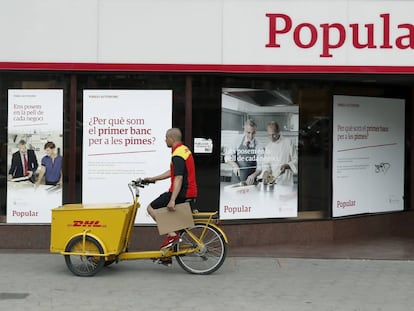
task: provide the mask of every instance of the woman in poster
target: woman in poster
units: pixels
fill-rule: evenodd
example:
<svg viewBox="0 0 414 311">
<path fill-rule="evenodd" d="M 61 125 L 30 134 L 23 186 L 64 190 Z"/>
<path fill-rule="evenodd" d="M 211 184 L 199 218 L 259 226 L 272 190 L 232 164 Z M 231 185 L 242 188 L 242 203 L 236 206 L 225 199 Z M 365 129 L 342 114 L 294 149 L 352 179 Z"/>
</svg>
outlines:
<svg viewBox="0 0 414 311">
<path fill-rule="evenodd" d="M 58 185 L 62 185 L 62 165 L 63 157 L 56 153 L 56 145 L 52 142 L 47 142 L 44 147 L 46 154 L 41 161 L 41 168 L 36 184 L 39 185 L 42 181 L 44 176 L 46 186 L 47 185 L 51 185 L 55 186 Z"/>
</svg>

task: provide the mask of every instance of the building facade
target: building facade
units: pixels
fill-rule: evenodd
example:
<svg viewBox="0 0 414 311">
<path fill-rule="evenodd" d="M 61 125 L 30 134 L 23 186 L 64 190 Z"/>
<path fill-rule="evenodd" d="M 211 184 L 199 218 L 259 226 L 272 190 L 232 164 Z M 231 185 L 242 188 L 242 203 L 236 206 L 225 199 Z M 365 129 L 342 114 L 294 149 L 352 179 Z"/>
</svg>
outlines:
<svg viewBox="0 0 414 311">
<path fill-rule="evenodd" d="M 131 1 L 127 0 L 63 1 L 38 1 L 18 0 L 1 3 L 1 32 L 4 44 L 0 52 L 1 170 L 0 228 L 3 248 L 47 248 L 51 208 L 60 204 L 80 202 L 103 202 L 124 200 L 122 184 L 130 178 L 155 175 L 169 157 L 163 139 L 165 129 L 172 126 L 182 128 L 184 142 L 194 151 L 200 192 L 196 208 L 202 211 L 218 211 L 233 244 L 238 246 L 262 244 L 328 241 L 357 237 L 390 235 L 411 236 L 410 225 L 413 220 L 411 146 L 413 132 L 411 125 L 414 88 L 414 21 L 409 8 L 414 6 L 410 1 L 328 1 L 235 1 L 231 0 L 197 1 Z M 52 189 L 42 180 L 36 184 L 45 154 L 44 145 L 51 140 L 56 144 L 56 154 L 62 157 L 61 183 Z M 38 168 L 33 170 L 34 180 L 12 176 L 12 158 L 22 140 L 37 154 Z M 289 141 L 290 154 L 286 160 L 268 155 L 272 147 L 268 124 L 276 121 L 282 137 Z M 156 232 L 143 214 L 137 220 L 141 231 L 149 237 L 144 247 L 156 242 Z M 246 124 L 253 120 L 256 149 L 242 148 Z M 251 180 L 234 175 L 234 161 L 241 167 L 253 167 Z M 288 164 L 288 170 L 279 176 L 281 164 Z"/>
</svg>

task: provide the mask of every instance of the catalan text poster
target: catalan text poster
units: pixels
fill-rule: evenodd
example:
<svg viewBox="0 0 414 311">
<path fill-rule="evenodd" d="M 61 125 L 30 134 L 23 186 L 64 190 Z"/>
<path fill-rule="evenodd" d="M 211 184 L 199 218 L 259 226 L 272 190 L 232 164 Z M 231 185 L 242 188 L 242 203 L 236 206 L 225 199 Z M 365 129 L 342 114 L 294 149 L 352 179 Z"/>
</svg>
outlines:
<svg viewBox="0 0 414 311">
<path fill-rule="evenodd" d="M 333 217 L 367 213 L 373 213 L 403 210 L 404 204 L 403 198 L 404 192 L 404 155 L 405 101 L 400 99 L 347 96 L 334 96 L 333 123 L 333 192 L 332 213 Z"/>
<path fill-rule="evenodd" d="M 282 218 L 297 216 L 298 207 L 297 192 L 298 160 L 297 155 L 298 133 L 298 106 L 294 101 L 291 89 L 279 89 L 275 90 L 226 88 L 222 92 L 222 120 L 221 143 L 220 184 L 220 219 L 227 219 Z"/>
<path fill-rule="evenodd" d="M 8 93 L 8 146 L 7 219 L 7 223 L 51 223 L 51 209 L 58 207 L 62 204 L 62 187 L 63 177 L 62 173 L 63 155 L 63 89 L 10 89 Z"/>
<path fill-rule="evenodd" d="M 172 125 L 172 90 L 85 90 L 83 96 L 84 107 L 83 112 L 84 123 L 83 130 L 83 190 L 82 195 L 84 204 L 107 204 L 132 202 L 132 196 L 127 185 L 132 180 L 157 175 L 169 169 L 170 157 L 170 150 L 165 143 L 165 133 Z M 153 223 L 146 211 L 147 205 L 161 193 L 167 191 L 169 186 L 168 180 L 160 181 L 141 190 L 140 197 L 141 207 L 138 212 L 136 222 L 141 223 Z"/>
</svg>

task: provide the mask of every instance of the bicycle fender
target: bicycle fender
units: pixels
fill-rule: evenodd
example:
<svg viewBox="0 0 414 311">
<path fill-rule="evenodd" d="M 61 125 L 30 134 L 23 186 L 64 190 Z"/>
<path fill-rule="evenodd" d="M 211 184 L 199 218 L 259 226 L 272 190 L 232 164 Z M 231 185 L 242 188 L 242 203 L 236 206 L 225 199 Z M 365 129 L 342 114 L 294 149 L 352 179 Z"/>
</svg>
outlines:
<svg viewBox="0 0 414 311">
<path fill-rule="evenodd" d="M 215 228 L 223 237 L 226 243 L 228 244 L 228 239 L 225 233 L 221 228 L 216 225 L 212 223 L 208 223 L 207 221 L 199 220 L 195 220 L 194 223 L 197 224 L 204 224 Z"/>
<path fill-rule="evenodd" d="M 86 231 L 83 231 L 85 232 L 75 234 L 69 238 L 69 239 L 66 244 L 65 248 L 65 250 L 71 240 L 76 237 L 81 236 L 83 237 L 84 235 L 86 239 L 86 235 L 87 236 L 94 238 L 101 246 L 104 252 L 105 257 L 106 256 L 110 255 L 107 252 L 106 246 L 105 245 L 101 239 L 97 236 Z"/>
</svg>

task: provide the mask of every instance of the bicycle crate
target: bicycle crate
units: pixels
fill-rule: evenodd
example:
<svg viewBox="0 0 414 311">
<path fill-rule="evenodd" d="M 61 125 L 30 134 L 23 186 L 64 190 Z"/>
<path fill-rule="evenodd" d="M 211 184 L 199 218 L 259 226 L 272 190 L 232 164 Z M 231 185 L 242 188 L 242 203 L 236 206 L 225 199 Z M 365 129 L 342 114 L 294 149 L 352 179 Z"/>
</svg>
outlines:
<svg viewBox="0 0 414 311">
<path fill-rule="evenodd" d="M 125 204 L 97 205 L 71 204 L 66 204 L 60 207 L 52 209 L 51 236 L 50 251 L 53 253 L 59 253 L 64 252 L 67 245 L 74 236 L 79 235 L 86 231 L 89 235 L 96 236 L 103 244 L 104 252 L 109 255 L 115 254 L 116 255 L 123 251 L 126 247 L 128 230 L 130 227 L 133 210 L 133 206 L 130 202 Z"/>
</svg>

